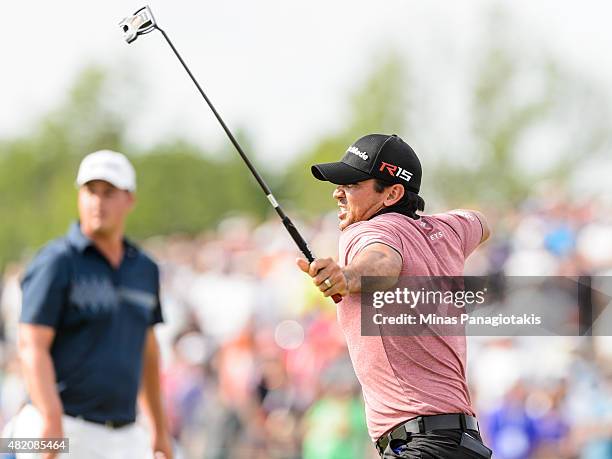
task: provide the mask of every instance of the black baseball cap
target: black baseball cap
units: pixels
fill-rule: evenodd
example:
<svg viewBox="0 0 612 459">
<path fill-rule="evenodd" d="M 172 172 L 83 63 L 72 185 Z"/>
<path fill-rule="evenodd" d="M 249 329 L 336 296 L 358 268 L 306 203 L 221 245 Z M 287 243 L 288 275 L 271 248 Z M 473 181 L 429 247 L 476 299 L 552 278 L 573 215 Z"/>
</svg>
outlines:
<svg viewBox="0 0 612 459">
<path fill-rule="evenodd" d="M 380 179 L 391 184 L 400 183 L 407 189 L 418 194 L 420 188 L 422 172 L 420 161 L 411 147 L 396 135 L 370 134 L 360 138 L 349 147 L 340 161 L 336 162 L 316 164 L 311 167 L 311 171 L 316 179 L 342 185 L 355 183 L 373 178 Z"/>
</svg>

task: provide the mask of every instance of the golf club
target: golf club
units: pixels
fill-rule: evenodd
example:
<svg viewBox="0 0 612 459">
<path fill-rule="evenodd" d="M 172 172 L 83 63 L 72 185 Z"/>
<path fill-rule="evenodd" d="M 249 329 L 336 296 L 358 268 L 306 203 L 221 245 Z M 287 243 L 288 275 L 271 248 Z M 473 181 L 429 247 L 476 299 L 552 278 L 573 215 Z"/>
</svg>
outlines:
<svg viewBox="0 0 612 459">
<path fill-rule="evenodd" d="M 268 186 L 253 165 L 201 87 L 165 32 L 157 24 L 149 7 L 145 6 L 137 11 L 131 16 L 125 18 L 118 24 L 124 33 L 124 37 L 128 44 L 136 40 L 139 35 L 143 35 L 151 32 L 156 29 L 160 31 L 163 36 L 184 68 L 213 113 L 234 146 L 264 192 L 268 200 L 276 211 L 293 240 L 309 262 L 313 262 L 315 258 L 309 248 L 307 243 L 289 218 L 284 212 L 276 200 Z M 339 303 L 342 299 L 341 295 L 336 294 L 331 297 L 335 303 Z"/>
</svg>

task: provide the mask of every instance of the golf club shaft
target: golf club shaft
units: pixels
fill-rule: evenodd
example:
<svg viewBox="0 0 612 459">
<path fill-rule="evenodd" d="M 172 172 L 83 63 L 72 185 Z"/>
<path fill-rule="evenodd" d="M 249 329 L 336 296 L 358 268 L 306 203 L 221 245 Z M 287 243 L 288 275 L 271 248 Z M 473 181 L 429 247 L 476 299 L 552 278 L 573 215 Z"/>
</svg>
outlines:
<svg viewBox="0 0 612 459">
<path fill-rule="evenodd" d="M 160 28 L 156 25 L 155 27 L 159 30 L 167 42 L 204 99 L 220 124 L 231 142 L 266 195 L 267 198 L 276 211 L 285 227 L 300 250 L 309 262 L 313 262 L 315 258 L 304 239 L 292 222 L 279 205 L 268 186 L 253 165 L 219 114 L 210 100 L 207 96 L 164 30 Z M 331 296 L 335 303 L 339 303 L 342 299 L 341 295 L 336 294 Z"/>
</svg>

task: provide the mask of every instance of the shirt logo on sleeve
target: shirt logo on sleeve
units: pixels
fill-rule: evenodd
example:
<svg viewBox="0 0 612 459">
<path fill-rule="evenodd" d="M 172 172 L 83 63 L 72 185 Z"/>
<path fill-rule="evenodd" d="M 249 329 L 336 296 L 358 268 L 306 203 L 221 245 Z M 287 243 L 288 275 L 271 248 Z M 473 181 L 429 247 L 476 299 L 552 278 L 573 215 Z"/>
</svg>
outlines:
<svg viewBox="0 0 612 459">
<path fill-rule="evenodd" d="M 472 222 L 476 220 L 475 219 L 474 215 L 470 213 L 463 210 L 452 210 L 454 211 L 450 211 L 449 213 L 461 216 Z"/>
</svg>

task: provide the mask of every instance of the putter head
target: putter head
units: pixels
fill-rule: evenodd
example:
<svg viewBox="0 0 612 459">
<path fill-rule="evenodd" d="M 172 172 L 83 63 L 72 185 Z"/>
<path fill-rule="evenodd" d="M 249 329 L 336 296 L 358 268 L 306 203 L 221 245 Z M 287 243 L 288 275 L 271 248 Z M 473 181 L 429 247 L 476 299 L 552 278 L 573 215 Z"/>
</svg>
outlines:
<svg viewBox="0 0 612 459">
<path fill-rule="evenodd" d="M 156 23 L 149 6 L 145 6 L 137 11 L 131 16 L 125 18 L 119 23 L 119 27 L 122 29 L 125 39 L 128 44 L 133 42 L 139 36 L 150 32 L 155 29 Z"/>
</svg>

